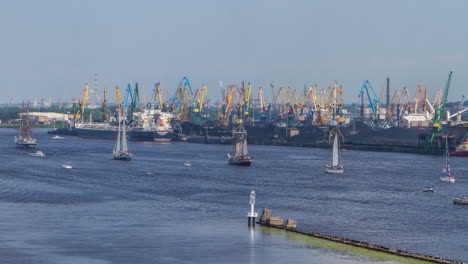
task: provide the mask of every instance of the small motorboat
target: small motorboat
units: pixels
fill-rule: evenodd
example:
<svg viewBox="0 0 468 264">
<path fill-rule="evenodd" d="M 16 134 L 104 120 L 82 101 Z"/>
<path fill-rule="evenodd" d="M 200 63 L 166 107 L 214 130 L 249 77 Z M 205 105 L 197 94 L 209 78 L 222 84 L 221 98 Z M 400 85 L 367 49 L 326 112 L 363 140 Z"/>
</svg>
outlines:
<svg viewBox="0 0 468 264">
<path fill-rule="evenodd" d="M 62 168 L 71 169 L 72 169 L 72 166 L 70 162 L 66 162 L 66 163 L 62 165 Z"/>
<path fill-rule="evenodd" d="M 53 139 L 62 139 L 64 138 L 58 135 L 56 135 L 51 138 Z"/>
<path fill-rule="evenodd" d="M 421 191 L 424 192 L 431 193 L 435 193 L 435 190 L 431 187 L 425 187 L 425 189 Z"/>
<path fill-rule="evenodd" d="M 46 156 L 45 155 L 42 151 L 38 150 L 37 151 L 32 153 L 27 153 L 31 156 L 42 157 Z"/>
<path fill-rule="evenodd" d="M 453 203 L 456 205 L 468 205 L 468 197 L 461 197 L 457 198 L 453 198 Z"/>
<path fill-rule="evenodd" d="M 145 173 L 147 176 L 151 176 L 155 174 L 152 172 L 152 171 L 148 169 Z"/>
<path fill-rule="evenodd" d="M 188 161 L 187 160 L 184 164 L 184 166 L 191 166 L 191 163 Z"/>
</svg>

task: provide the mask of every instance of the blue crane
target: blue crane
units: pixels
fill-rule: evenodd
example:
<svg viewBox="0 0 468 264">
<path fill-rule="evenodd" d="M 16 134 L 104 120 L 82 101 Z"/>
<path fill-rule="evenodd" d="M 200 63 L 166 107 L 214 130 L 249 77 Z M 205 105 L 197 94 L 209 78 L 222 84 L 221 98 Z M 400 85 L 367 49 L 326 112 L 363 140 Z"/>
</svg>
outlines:
<svg viewBox="0 0 468 264">
<path fill-rule="evenodd" d="M 174 112 L 179 113 L 186 99 L 185 97 L 187 90 L 191 93 L 189 94 L 192 95 L 193 93 L 190 82 L 186 77 L 183 77 L 174 96 L 166 102 L 168 103 L 172 102 L 175 104 L 174 107 Z"/>
<path fill-rule="evenodd" d="M 381 103 L 379 104 L 385 105 L 385 103 L 380 100 L 377 96 L 375 92 L 375 91 L 367 79 L 362 85 L 358 97 L 362 97 L 364 92 L 365 91 L 374 116 L 377 116 L 377 112 L 376 103 Z M 372 91 L 372 95 L 371 93 Z"/>
<path fill-rule="evenodd" d="M 121 104 L 122 109 L 123 107 L 124 113 L 128 113 L 129 114 L 129 118 L 131 119 L 134 111 L 135 111 L 138 101 L 139 103 L 139 98 L 138 83 L 136 83 L 134 88 L 132 91 L 132 88 L 130 84 L 128 84 L 127 88 L 125 93 L 123 102 Z"/>
</svg>

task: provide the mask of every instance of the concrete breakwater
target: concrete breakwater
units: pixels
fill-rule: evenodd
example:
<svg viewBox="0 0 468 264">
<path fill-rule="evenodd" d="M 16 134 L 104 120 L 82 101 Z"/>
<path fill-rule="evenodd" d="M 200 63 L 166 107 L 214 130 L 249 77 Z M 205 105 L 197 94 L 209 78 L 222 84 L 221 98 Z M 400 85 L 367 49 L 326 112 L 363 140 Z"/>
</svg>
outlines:
<svg viewBox="0 0 468 264">
<path fill-rule="evenodd" d="M 355 240 L 348 239 L 340 237 L 327 235 L 313 232 L 309 232 L 301 231 L 296 229 L 297 221 L 290 219 L 288 219 L 285 223 L 282 218 L 278 217 L 271 217 L 271 209 L 264 209 L 260 219 L 257 223 L 261 225 L 296 233 L 304 235 L 327 240 L 352 246 L 363 248 L 370 250 L 375 251 L 386 253 L 402 257 L 415 259 L 423 261 L 435 263 L 452 264 L 466 264 L 466 263 L 458 261 L 446 259 L 440 257 L 421 254 L 412 253 L 405 250 L 388 248 L 383 246 Z"/>
</svg>

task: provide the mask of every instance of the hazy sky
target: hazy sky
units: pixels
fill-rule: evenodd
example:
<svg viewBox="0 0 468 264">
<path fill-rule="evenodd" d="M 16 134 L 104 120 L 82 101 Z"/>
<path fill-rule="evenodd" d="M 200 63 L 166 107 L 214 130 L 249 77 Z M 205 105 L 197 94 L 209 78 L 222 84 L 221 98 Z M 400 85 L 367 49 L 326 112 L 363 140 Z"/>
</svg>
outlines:
<svg viewBox="0 0 468 264">
<path fill-rule="evenodd" d="M 188 76 L 195 90 L 206 82 L 211 100 L 220 97 L 219 80 L 227 85 L 245 80 L 253 83 L 255 90 L 260 86 L 268 88 L 272 82 L 276 87 L 285 86 L 301 89 L 306 85 L 317 84 L 324 89 L 336 80 L 343 86 L 345 102 L 358 102 L 357 95 L 363 81 L 369 80 L 379 93 L 385 83 L 385 77 L 391 77 L 391 89 L 400 89 L 406 85 L 413 94 L 418 84 L 428 85 L 432 94 L 445 85 L 450 69 L 454 72 L 449 100 L 460 100 L 463 93 L 468 97 L 468 1 L 391 0 L 387 1 L 372 0 L 312 1 L 241 0 L 231 1 L 212 0 L 182 1 L 129 1 L 83 0 L 67 1 L 59 0 L 19 1 L 3 1 L 0 10 L 1 55 L 0 60 L 0 102 L 4 104 L 10 97 L 16 100 L 38 97 L 68 99 L 79 96 L 86 82 L 94 86 L 94 74 L 98 73 L 98 89 L 101 94 L 103 87 L 113 90 L 116 84 L 123 88 L 129 83 L 139 82 L 149 92 L 154 83 L 158 81 L 173 94 L 182 76 Z"/>
</svg>

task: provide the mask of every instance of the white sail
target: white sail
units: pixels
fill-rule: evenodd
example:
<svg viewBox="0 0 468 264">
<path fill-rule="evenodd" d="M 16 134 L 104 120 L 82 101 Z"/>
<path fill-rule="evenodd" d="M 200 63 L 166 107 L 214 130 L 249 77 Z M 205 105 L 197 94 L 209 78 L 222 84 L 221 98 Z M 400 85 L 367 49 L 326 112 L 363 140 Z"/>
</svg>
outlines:
<svg viewBox="0 0 468 264">
<path fill-rule="evenodd" d="M 123 129 L 122 136 L 122 151 L 124 152 L 128 152 L 128 147 L 126 133 L 126 124 L 125 119 L 126 119 L 124 116 L 123 121 L 123 127 L 122 131 Z"/>
<path fill-rule="evenodd" d="M 247 156 L 248 154 L 247 143 L 247 139 L 248 138 L 244 137 L 243 144 L 243 149 L 242 151 L 244 156 Z"/>
<path fill-rule="evenodd" d="M 247 133 L 243 127 L 244 126 L 239 125 L 239 126 L 235 128 L 233 132 L 234 148 L 235 157 L 242 156 L 248 156 L 247 141 Z"/>
<path fill-rule="evenodd" d="M 339 164 L 339 153 L 338 142 L 338 138 L 336 134 L 335 135 L 335 136 L 333 144 L 333 149 L 332 162 L 332 166 L 338 166 Z"/>
<path fill-rule="evenodd" d="M 235 140 L 236 144 L 235 142 L 235 157 L 240 156 L 242 156 L 243 144 L 242 140 L 241 140 L 237 137 L 240 135 L 236 135 Z"/>
<path fill-rule="evenodd" d="M 121 142 L 120 137 L 121 127 L 120 122 L 120 118 L 119 116 L 118 125 L 118 132 L 117 139 L 114 149 L 114 154 L 118 154 L 120 151 L 120 146 Z"/>
</svg>

